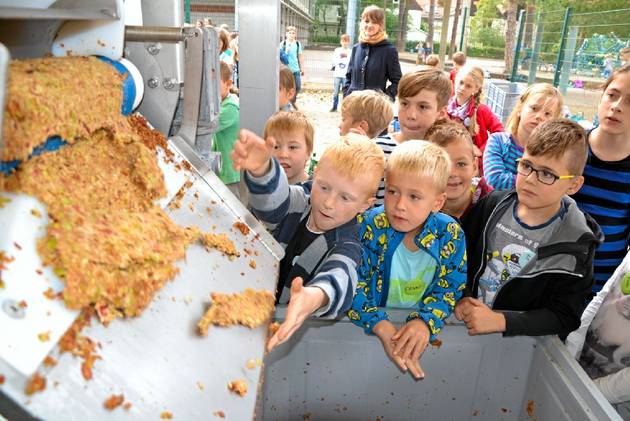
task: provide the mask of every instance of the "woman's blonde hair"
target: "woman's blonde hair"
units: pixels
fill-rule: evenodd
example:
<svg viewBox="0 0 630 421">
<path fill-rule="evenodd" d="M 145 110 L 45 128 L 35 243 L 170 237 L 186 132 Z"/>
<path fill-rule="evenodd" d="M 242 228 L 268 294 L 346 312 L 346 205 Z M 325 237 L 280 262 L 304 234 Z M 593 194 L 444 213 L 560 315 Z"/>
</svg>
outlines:
<svg viewBox="0 0 630 421">
<path fill-rule="evenodd" d="M 478 125 L 476 121 L 476 115 L 478 107 L 481 101 L 481 97 L 484 80 L 484 72 L 480 67 L 474 66 L 464 66 L 457 72 L 455 88 L 457 90 L 457 84 L 459 80 L 469 75 L 473 78 L 474 82 L 478 85 L 478 89 L 472 96 L 475 102 L 474 109 L 470 119 L 470 124 L 467 128 L 472 137 L 478 133 Z"/>
<path fill-rule="evenodd" d="M 548 83 L 537 83 L 528 87 L 520 97 L 516 105 L 509 116 L 506 127 L 507 131 L 514 136 L 516 136 L 518 131 L 518 127 L 520 123 L 520 115 L 524 105 L 530 98 L 539 97 L 546 97 L 547 101 L 552 100 L 556 100 L 556 109 L 553 118 L 557 118 L 559 116 L 563 106 L 563 99 L 560 91 Z"/>
</svg>

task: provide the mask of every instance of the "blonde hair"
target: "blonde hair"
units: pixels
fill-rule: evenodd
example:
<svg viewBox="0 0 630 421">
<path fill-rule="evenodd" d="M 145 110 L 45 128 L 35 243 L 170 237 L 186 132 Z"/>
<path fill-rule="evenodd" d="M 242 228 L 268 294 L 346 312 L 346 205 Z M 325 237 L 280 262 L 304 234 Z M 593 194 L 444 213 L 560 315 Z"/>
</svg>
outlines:
<svg viewBox="0 0 630 421">
<path fill-rule="evenodd" d="M 483 70 L 479 67 L 475 66 L 465 66 L 458 71 L 456 78 L 456 87 L 459 80 L 469 75 L 470 75 L 479 88 L 473 95 L 475 103 L 473 112 L 470 118 L 470 124 L 468 129 L 472 136 L 478 134 L 478 125 L 476 121 L 478 107 L 481 102 L 481 97 L 484 80 L 484 74 Z"/>
<path fill-rule="evenodd" d="M 460 66 L 462 66 L 466 64 L 466 56 L 463 52 L 459 51 L 457 52 L 455 52 L 452 57 L 452 61 L 456 64 Z"/>
<path fill-rule="evenodd" d="M 439 66 L 440 62 L 439 56 L 435 54 L 432 54 L 428 55 L 425 61 L 426 65 L 430 66 L 435 67 Z"/>
<path fill-rule="evenodd" d="M 545 156 L 550 158 L 563 159 L 572 175 L 582 175 L 586 162 L 588 154 L 588 144 L 586 134 L 583 128 L 578 124 L 568 119 L 561 118 L 544 122 L 539 125 L 533 130 L 525 150 L 530 156 Z"/>
<path fill-rule="evenodd" d="M 347 34 L 342 34 L 340 37 L 340 41 L 348 41 L 349 43 L 350 39 L 350 36 Z"/>
<path fill-rule="evenodd" d="M 398 145 L 391 154 L 387 161 L 387 172 L 392 171 L 401 172 L 418 177 L 426 177 L 432 179 L 437 192 L 442 193 L 446 190 L 447 182 L 449 177 L 451 164 L 448 154 L 442 147 L 427 141 L 421 140 L 409 140 Z"/>
<path fill-rule="evenodd" d="M 378 145 L 365 136 L 353 133 L 350 133 L 341 137 L 339 141 L 329 146 L 324 152 L 319 162 L 330 161 L 331 164 L 339 174 L 352 180 L 361 180 L 363 184 L 369 189 L 370 196 L 374 196 L 378 189 L 379 185 L 384 173 L 385 163 L 385 158 L 384 153 Z"/>
<path fill-rule="evenodd" d="M 545 97 L 549 99 L 555 99 L 556 103 L 556 111 L 553 117 L 557 118 L 560 114 L 563 104 L 563 99 L 560 91 L 548 83 L 537 83 L 528 87 L 520 97 L 516 105 L 509 116 L 506 127 L 506 131 L 515 136 L 517 135 L 521 112 L 525 103 L 531 98 L 539 96 Z"/>
<path fill-rule="evenodd" d="M 425 89 L 436 93 L 438 105 L 438 109 L 447 105 L 452 93 L 452 84 L 448 75 L 437 69 L 429 69 L 406 73 L 399 81 L 397 95 L 399 99 L 412 97 L 416 95 L 421 91 Z"/>
<path fill-rule="evenodd" d="M 314 127 L 304 113 L 297 111 L 279 111 L 272 115 L 267 121 L 264 128 L 263 136 L 265 139 L 270 136 L 276 136 L 280 134 L 295 132 L 297 131 L 304 134 L 307 149 L 309 154 L 313 152 L 314 131 Z"/>
<path fill-rule="evenodd" d="M 371 5 L 366 7 L 363 11 L 361 15 L 361 20 L 368 18 L 372 22 L 376 23 L 384 29 L 385 27 L 385 13 L 383 9 L 375 5 Z"/>
<path fill-rule="evenodd" d="M 297 34 L 297 28 L 295 26 L 291 25 L 290 25 L 286 27 L 285 32 L 291 30 L 295 31 Z"/>
<path fill-rule="evenodd" d="M 292 89 L 296 89 L 295 78 L 292 71 L 288 67 L 284 65 L 280 65 L 279 74 L 279 87 L 287 92 Z"/>
<path fill-rule="evenodd" d="M 354 91 L 343 100 L 341 108 L 341 113 L 343 117 L 349 117 L 356 123 L 365 120 L 368 125 L 368 137 L 373 138 L 385 130 L 394 117 L 393 107 L 389 97 L 382 93 L 372 90 L 365 90 L 361 91 Z"/>
<path fill-rule="evenodd" d="M 462 125 L 450 120 L 439 120 L 426 132 L 426 140 L 439 146 L 444 148 L 457 141 L 463 140 L 466 144 L 470 146 L 471 156 L 475 157 L 474 143 L 468 130 Z"/>
</svg>

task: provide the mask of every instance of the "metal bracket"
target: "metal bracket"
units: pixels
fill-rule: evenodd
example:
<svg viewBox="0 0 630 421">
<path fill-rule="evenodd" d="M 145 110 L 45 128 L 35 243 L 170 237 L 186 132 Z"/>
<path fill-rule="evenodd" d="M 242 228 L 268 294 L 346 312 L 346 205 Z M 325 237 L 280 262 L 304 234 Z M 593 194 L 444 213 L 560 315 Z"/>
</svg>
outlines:
<svg viewBox="0 0 630 421">
<path fill-rule="evenodd" d="M 220 172 L 221 162 L 220 153 L 212 152 L 212 138 L 211 134 L 216 128 L 220 106 L 217 79 L 220 73 L 218 65 L 217 37 L 213 28 L 183 28 L 183 33 L 186 38 L 185 63 L 185 72 L 183 98 L 183 108 L 182 123 L 177 135 L 187 141 L 215 173 Z M 204 119 L 209 117 L 211 121 L 203 121 L 203 127 L 199 128 L 200 118 L 200 110 L 204 106 Z"/>
<path fill-rule="evenodd" d="M 183 28 L 184 32 L 190 35 L 186 41 L 185 58 L 185 68 L 183 108 L 183 115 L 181 128 L 177 134 L 186 140 L 190 145 L 194 147 L 195 143 L 198 120 L 201 91 L 203 56 L 203 33 L 201 28 Z"/>
</svg>

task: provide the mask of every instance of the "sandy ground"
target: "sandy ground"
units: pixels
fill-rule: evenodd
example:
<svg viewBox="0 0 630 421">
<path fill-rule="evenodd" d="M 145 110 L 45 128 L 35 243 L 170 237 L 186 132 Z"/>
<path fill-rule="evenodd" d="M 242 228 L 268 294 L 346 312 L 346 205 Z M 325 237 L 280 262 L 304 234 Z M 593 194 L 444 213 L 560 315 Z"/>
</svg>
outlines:
<svg viewBox="0 0 630 421">
<path fill-rule="evenodd" d="M 299 94 L 297 104 L 299 109 L 305 113 L 311 121 L 315 128 L 314 153 L 320 158 L 326 146 L 336 141 L 339 137 L 339 130 L 338 126 L 340 118 L 340 112 L 329 112 L 332 105 L 332 87 L 328 90 L 307 88 Z"/>
</svg>

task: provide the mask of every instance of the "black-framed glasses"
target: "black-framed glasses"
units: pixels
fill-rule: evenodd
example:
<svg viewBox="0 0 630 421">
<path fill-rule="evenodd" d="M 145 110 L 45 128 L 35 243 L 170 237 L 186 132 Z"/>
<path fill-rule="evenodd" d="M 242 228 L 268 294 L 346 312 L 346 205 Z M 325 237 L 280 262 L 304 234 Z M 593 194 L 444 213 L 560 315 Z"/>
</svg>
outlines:
<svg viewBox="0 0 630 421">
<path fill-rule="evenodd" d="M 564 175 L 560 176 L 556 175 L 549 171 L 544 169 L 537 169 L 533 167 L 529 161 L 520 158 L 516 160 L 517 162 L 517 172 L 521 175 L 527 177 L 533 172 L 535 172 L 538 180 L 542 183 L 548 185 L 552 185 L 558 180 L 565 179 L 569 179 L 577 177 L 577 175 Z"/>
</svg>

